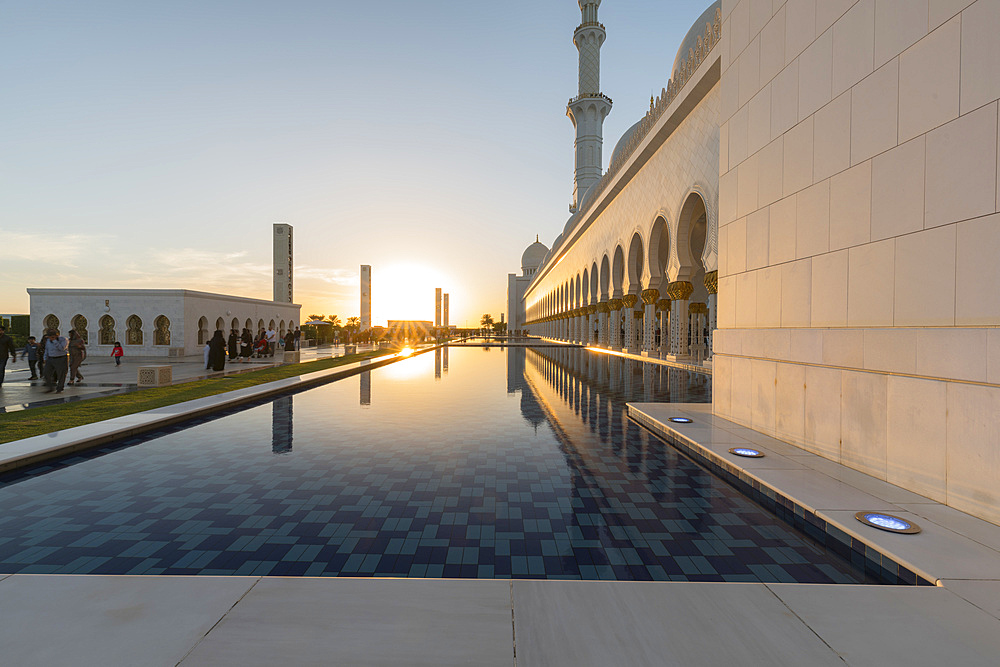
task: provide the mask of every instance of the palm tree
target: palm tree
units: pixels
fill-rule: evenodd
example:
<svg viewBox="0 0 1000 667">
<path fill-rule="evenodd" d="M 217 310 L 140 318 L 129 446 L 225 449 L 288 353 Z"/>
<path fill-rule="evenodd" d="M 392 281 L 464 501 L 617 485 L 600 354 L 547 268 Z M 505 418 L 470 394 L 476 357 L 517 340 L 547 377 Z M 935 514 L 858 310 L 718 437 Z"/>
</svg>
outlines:
<svg viewBox="0 0 1000 667">
<path fill-rule="evenodd" d="M 482 315 L 481 322 L 481 327 L 487 330 L 487 333 L 491 329 L 494 323 L 492 316 L 488 313 Z"/>
<path fill-rule="evenodd" d="M 326 317 L 322 314 L 311 314 L 309 315 L 308 316 L 308 320 L 311 321 L 323 320 Z"/>
<path fill-rule="evenodd" d="M 343 328 L 348 331 L 351 335 L 355 334 L 358 330 L 360 328 L 361 322 L 359 317 L 349 317 L 346 323 Z"/>
<path fill-rule="evenodd" d="M 342 324 L 341 320 L 340 320 L 339 316 L 335 315 L 330 315 L 327 320 L 335 330 L 341 328 Z"/>
</svg>

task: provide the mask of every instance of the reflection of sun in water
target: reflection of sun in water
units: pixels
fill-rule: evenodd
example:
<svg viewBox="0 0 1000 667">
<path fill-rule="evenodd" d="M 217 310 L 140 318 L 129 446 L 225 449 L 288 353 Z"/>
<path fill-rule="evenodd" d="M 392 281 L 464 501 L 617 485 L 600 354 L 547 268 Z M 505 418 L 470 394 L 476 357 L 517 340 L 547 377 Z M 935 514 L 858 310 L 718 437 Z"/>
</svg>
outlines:
<svg viewBox="0 0 1000 667">
<path fill-rule="evenodd" d="M 414 320 L 433 321 L 435 304 L 435 288 L 442 287 L 446 293 L 451 280 L 443 273 L 425 265 L 412 263 L 408 264 L 394 264 L 383 268 L 375 266 L 372 271 L 372 315 L 374 324 L 383 325 L 389 320 Z"/>
</svg>

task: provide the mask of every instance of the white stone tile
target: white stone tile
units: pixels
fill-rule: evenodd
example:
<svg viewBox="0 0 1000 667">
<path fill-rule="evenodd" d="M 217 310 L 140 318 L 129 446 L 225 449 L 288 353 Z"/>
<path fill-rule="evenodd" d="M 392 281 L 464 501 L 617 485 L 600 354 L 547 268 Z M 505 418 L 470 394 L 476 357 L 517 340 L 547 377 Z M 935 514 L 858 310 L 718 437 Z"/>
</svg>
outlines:
<svg viewBox="0 0 1000 667">
<path fill-rule="evenodd" d="M 513 659 L 510 583 L 505 581 L 461 580 L 303 578 L 265 578 L 235 607 L 183 663 L 185 667 L 200 665 L 270 665 L 287 663 L 291 657 L 297 664 L 329 664 L 333 655 L 339 664 L 364 665 L 408 664 L 412 665 L 473 664 L 512 665 Z"/>
<path fill-rule="evenodd" d="M 772 0 L 750 0 L 749 5 L 749 34 L 751 38 L 759 33 L 770 20 L 773 13 Z"/>
<path fill-rule="evenodd" d="M 983 325 L 996 326 L 1000 320 L 1000 264 L 997 259 L 997 250 L 1000 246 L 1000 216 L 993 215 L 957 224 L 956 295 L 956 324 L 960 326 Z"/>
<path fill-rule="evenodd" d="M 805 259 L 784 264 L 780 267 L 781 271 L 781 327 L 808 327 L 811 319 L 811 280 L 812 272 L 810 259 Z"/>
<path fill-rule="evenodd" d="M 514 619 L 518 664 L 578 667 L 617 665 L 717 665 L 745 663 L 749 655 L 756 664 L 821 665 L 842 664 L 839 658 L 762 585 L 737 583 L 718 585 L 684 582 L 625 582 L 517 581 L 513 583 Z M 707 642 L 692 642 L 690 637 L 703 636 L 709 626 L 730 628 Z"/>
<path fill-rule="evenodd" d="M 894 59 L 863 80 L 852 89 L 851 156 L 853 166 L 897 145 L 898 105 L 898 60 Z"/>
<path fill-rule="evenodd" d="M 739 57 L 739 105 L 744 107 L 760 89 L 759 72 L 759 38 L 754 38 Z"/>
<path fill-rule="evenodd" d="M 832 65 L 833 41 L 832 31 L 826 31 L 804 50 L 799 57 L 799 91 L 798 120 L 803 120 L 829 102 L 832 98 L 832 79 L 833 69 Z"/>
<path fill-rule="evenodd" d="M 729 268 L 729 260 L 728 258 L 730 246 L 729 241 L 729 235 L 732 224 L 719 227 L 718 235 L 719 241 L 719 256 L 718 263 L 719 279 L 728 276 L 732 273 Z"/>
<path fill-rule="evenodd" d="M 3 647 L 3 663 L 11 665 L 131 665 L 173 665 L 178 663 L 212 628 L 258 579 L 249 577 L 188 577 L 15 575 L 0 582 L 0 612 L 5 620 L 0 626 L 0 643 Z"/>
<path fill-rule="evenodd" d="M 736 294 L 736 328 L 756 328 L 756 297 L 758 272 L 749 272 L 737 275 Z"/>
<path fill-rule="evenodd" d="M 749 4 L 748 0 L 743 0 L 734 6 L 731 13 L 728 18 L 731 32 L 730 41 L 731 56 L 734 58 L 738 57 L 746 48 L 751 37 L 749 30 Z"/>
<path fill-rule="evenodd" d="M 917 357 L 916 374 L 937 377 L 979 382 L 985 382 L 987 378 L 987 368 L 984 362 L 987 358 L 987 330 L 980 328 L 933 327 L 917 329 Z"/>
<path fill-rule="evenodd" d="M 735 327 L 736 282 L 736 277 L 732 276 L 720 277 L 719 283 L 718 306 L 717 322 L 720 329 L 730 329 Z"/>
<path fill-rule="evenodd" d="M 802 258 L 820 255 L 829 251 L 830 205 L 830 184 L 828 179 L 800 191 L 797 196 L 796 219 L 796 258 Z"/>
<path fill-rule="evenodd" d="M 798 121 L 798 81 L 799 63 L 796 59 L 775 76 L 771 83 L 771 111 L 772 115 L 771 126 L 771 138 L 775 139 L 794 127 Z"/>
<path fill-rule="evenodd" d="M 728 225 L 737 218 L 737 169 L 731 169 L 730 171 L 719 178 L 719 226 Z"/>
<path fill-rule="evenodd" d="M 988 329 L 987 354 L 987 382 L 995 384 L 1000 384 L 1000 329 Z"/>
<path fill-rule="evenodd" d="M 833 64 L 832 95 L 838 96 L 872 73 L 874 60 L 874 14 L 875 0 L 860 0 L 836 22 L 833 28 Z M 832 2 L 828 5 L 836 5 L 838 10 L 842 9 L 843 3 Z M 828 6 L 825 2 L 818 6 Z"/>
<path fill-rule="evenodd" d="M 813 118 L 810 117 L 785 133 L 783 147 L 783 194 L 788 196 L 811 185 L 813 181 L 813 148 L 814 142 L 813 129 Z"/>
<path fill-rule="evenodd" d="M 812 469 L 792 470 L 766 469 L 754 472 L 754 476 L 772 488 L 777 490 L 810 511 L 824 511 L 871 509 L 887 511 L 898 509 L 893 504 L 831 477 Z M 807 407 L 807 429 L 808 427 L 808 405 Z"/>
<path fill-rule="evenodd" d="M 719 160 L 719 176 L 729 171 L 729 146 L 730 136 L 729 129 L 731 121 L 727 121 L 720 126 L 720 136 L 719 149 L 720 153 Z"/>
<path fill-rule="evenodd" d="M 759 332 L 763 339 L 763 357 L 770 359 L 788 359 L 790 352 L 790 343 L 791 329 L 774 328 L 765 330 Z"/>
<path fill-rule="evenodd" d="M 765 85 L 750 101 L 748 105 L 748 124 L 747 147 L 748 154 L 754 154 L 766 146 L 770 141 L 771 107 L 771 90 L 770 85 Z"/>
<path fill-rule="evenodd" d="M 732 367 L 732 359 L 718 352 L 713 358 L 713 368 L 712 389 L 713 409 L 715 413 L 724 416 L 729 416 L 731 411 Z"/>
<path fill-rule="evenodd" d="M 726 227 L 727 233 L 727 244 L 726 253 L 728 257 L 727 262 L 728 275 L 734 275 L 746 271 L 747 244 L 746 223 L 746 218 L 741 218 Z"/>
<path fill-rule="evenodd" d="M 806 366 L 804 411 L 805 419 L 803 444 L 806 449 L 837 462 L 841 460 L 841 411 L 842 371 L 823 367 Z"/>
<path fill-rule="evenodd" d="M 744 106 L 734 113 L 728 123 L 729 131 L 729 161 L 734 169 L 748 157 L 748 108 Z"/>
<path fill-rule="evenodd" d="M 941 586 L 994 617 L 1000 619 L 1000 581 L 964 580 L 954 580 L 946 579 L 939 582 Z"/>
<path fill-rule="evenodd" d="M 948 505 L 996 523 L 1000 523 L 1000 486 L 996 483 L 1000 476 L 1000 420 L 996 419 L 1000 411 L 1000 387 L 949 383 L 947 401 Z"/>
<path fill-rule="evenodd" d="M 803 458 L 792 455 L 788 457 L 801 461 L 808 467 L 824 474 L 872 496 L 886 503 L 901 507 L 901 503 L 906 503 L 911 507 L 921 507 L 937 504 L 928 498 L 860 471 L 848 467 L 841 464 L 821 457 Z"/>
<path fill-rule="evenodd" d="M 720 80 L 720 121 L 728 121 L 738 109 L 739 87 L 738 67 L 735 63 L 726 74 Z"/>
<path fill-rule="evenodd" d="M 789 62 L 798 56 L 815 39 L 816 11 L 817 0 L 788 0 L 785 5 L 786 13 L 785 59 Z"/>
<path fill-rule="evenodd" d="M 877 0 L 875 14 L 875 66 L 880 67 L 919 40 L 927 33 L 928 0 Z"/>
<path fill-rule="evenodd" d="M 886 480 L 941 502 L 946 502 L 946 383 L 891 375 L 888 379 Z"/>
<path fill-rule="evenodd" d="M 751 357 L 764 357 L 764 330 L 758 329 L 751 330 L 743 331 L 742 350 L 743 355 Z M 755 272 L 759 276 L 761 272 Z"/>
<path fill-rule="evenodd" d="M 864 356 L 864 331 L 860 329 L 829 329 L 823 331 L 823 364 L 851 368 L 862 368 Z"/>
<path fill-rule="evenodd" d="M 796 196 L 793 196 L 780 200 L 771 205 L 769 209 L 769 251 L 768 255 L 770 264 L 774 265 L 793 260 L 795 256 L 795 242 L 796 227 L 795 222 Z"/>
<path fill-rule="evenodd" d="M 955 283 L 956 225 L 950 225 L 895 238 L 894 319 L 895 326 L 952 326 L 955 322 Z M 928 280 L 928 267 L 933 267 L 933 279 Z"/>
<path fill-rule="evenodd" d="M 779 137 L 767 145 L 757 154 L 758 164 L 758 207 L 768 206 L 781 199 L 783 192 L 783 137 Z"/>
<path fill-rule="evenodd" d="M 811 327 L 843 327 L 847 325 L 848 275 L 848 250 L 837 251 L 812 258 L 811 299 Z"/>
<path fill-rule="evenodd" d="M 785 64 L 785 9 L 783 5 L 772 17 L 760 34 L 760 83 L 770 82 L 783 68 Z"/>
<path fill-rule="evenodd" d="M 936 502 L 923 502 L 921 503 L 901 503 L 900 507 L 935 524 L 996 551 L 1000 551 L 1000 527 L 995 523 L 989 522 L 956 509 Z"/>
<path fill-rule="evenodd" d="M 782 266 L 764 268 L 757 271 L 756 308 L 756 327 L 781 327 L 781 280 Z"/>
<path fill-rule="evenodd" d="M 768 266 L 769 224 L 769 208 L 763 208 L 749 215 L 746 220 L 746 267 L 751 270 Z"/>
<path fill-rule="evenodd" d="M 899 115 L 898 142 L 904 142 L 958 117 L 959 110 L 960 56 L 961 18 L 956 16 L 902 53 L 899 58 Z"/>
<path fill-rule="evenodd" d="M 775 362 L 764 360 L 755 359 L 751 361 L 752 403 L 751 427 L 755 430 L 773 436 L 775 427 Z"/>
<path fill-rule="evenodd" d="M 809 364 L 822 364 L 823 331 L 818 329 L 795 329 L 790 331 L 790 351 L 788 359 L 793 362 Z"/>
<path fill-rule="evenodd" d="M 866 161 L 834 176 L 831 180 L 830 249 L 837 250 L 867 243 L 871 240 L 871 161 Z"/>
<path fill-rule="evenodd" d="M 794 442 L 802 442 L 805 437 L 805 367 L 798 364 L 778 363 L 776 367 L 775 396 L 775 437 Z"/>
<path fill-rule="evenodd" d="M 926 137 L 926 199 L 925 226 L 931 227 L 994 213 L 996 208 L 997 168 L 997 103 L 992 103 L 963 116 L 932 131 Z"/>
<path fill-rule="evenodd" d="M 842 433 L 841 462 L 845 465 L 882 479 L 886 478 L 886 420 L 887 376 L 879 373 L 845 371 L 842 375 Z"/>
<path fill-rule="evenodd" d="M 849 665 L 990 665 L 1000 653 L 1000 622 L 945 589 L 933 587 L 881 586 L 835 586 L 767 584 L 779 598 Z"/>
<path fill-rule="evenodd" d="M 917 331 L 913 329 L 898 328 L 894 329 L 864 329 L 865 342 L 864 361 L 864 368 L 868 370 L 896 373 L 916 373 L 917 341 Z"/>
<path fill-rule="evenodd" d="M 737 169 L 738 173 L 737 215 L 743 217 L 758 209 L 758 159 L 757 155 L 753 155 L 741 163 Z"/>
<path fill-rule="evenodd" d="M 850 91 L 844 93 L 816 112 L 814 119 L 814 180 L 818 182 L 846 169 L 851 166 L 850 145 L 851 108 Z"/>
<path fill-rule="evenodd" d="M 821 34 L 841 18 L 858 0 L 823 0 L 817 3 L 816 8 L 816 30 L 817 34 Z"/>
<path fill-rule="evenodd" d="M 890 238 L 923 229 L 924 224 L 925 143 L 922 136 L 878 156 L 873 160 L 872 173 L 872 198 L 871 233 L 873 241 Z"/>
<path fill-rule="evenodd" d="M 730 42 L 730 37 L 731 33 L 730 22 L 727 16 L 722 23 L 722 34 L 719 42 L 721 71 L 723 75 L 727 74 L 732 65 Z"/>
<path fill-rule="evenodd" d="M 752 418 L 752 396 L 751 367 L 750 359 L 735 357 L 732 360 L 731 405 L 731 419 L 735 422 L 749 426 Z"/>
<path fill-rule="evenodd" d="M 961 16 L 962 33 L 961 112 L 966 113 L 1000 97 L 1000 78 L 996 75 L 1000 70 L 1000 40 L 996 39 L 1000 31 L 1000 4 L 992 0 L 979 0 L 964 10 Z"/>
<path fill-rule="evenodd" d="M 848 313 L 848 326 L 891 326 L 893 314 L 894 244 L 894 240 L 890 239 L 885 241 L 849 248 Z"/>
<path fill-rule="evenodd" d="M 976 0 L 930 0 L 929 5 L 929 29 L 932 30 L 953 17 L 971 4 Z"/>
</svg>

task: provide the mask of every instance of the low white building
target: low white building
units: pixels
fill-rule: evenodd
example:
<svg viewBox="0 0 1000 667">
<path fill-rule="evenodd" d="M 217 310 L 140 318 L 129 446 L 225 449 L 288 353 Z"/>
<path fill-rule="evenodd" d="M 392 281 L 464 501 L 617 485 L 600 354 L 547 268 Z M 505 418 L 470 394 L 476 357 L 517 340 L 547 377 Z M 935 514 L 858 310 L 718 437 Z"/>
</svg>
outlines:
<svg viewBox="0 0 1000 667">
<path fill-rule="evenodd" d="M 64 335 L 71 329 L 77 330 L 87 341 L 92 354 L 109 354 L 115 342 L 121 342 L 127 356 L 181 356 L 200 352 L 205 342 L 220 328 L 228 336 L 229 330 L 248 328 L 255 335 L 262 329 L 273 328 L 281 335 L 300 324 L 300 305 L 181 289 L 87 289 L 29 288 L 31 332 L 38 337 L 46 328 L 58 328 Z"/>
</svg>

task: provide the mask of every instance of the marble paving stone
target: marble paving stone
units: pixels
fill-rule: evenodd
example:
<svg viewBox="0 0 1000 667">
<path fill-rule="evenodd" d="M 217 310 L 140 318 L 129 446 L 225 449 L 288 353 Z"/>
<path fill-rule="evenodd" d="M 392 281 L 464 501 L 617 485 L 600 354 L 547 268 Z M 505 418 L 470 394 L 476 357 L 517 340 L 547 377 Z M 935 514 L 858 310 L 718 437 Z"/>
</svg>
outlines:
<svg viewBox="0 0 1000 667">
<path fill-rule="evenodd" d="M 257 579 L 248 577 L 146 577 L 15 575 L 0 582 L 0 644 L 3 648 L 0 662 L 9 665 L 43 665 L 47 667 L 91 665 L 175 666 L 232 606 L 253 586 Z"/>
<path fill-rule="evenodd" d="M 854 511 L 820 511 L 817 515 L 884 553 L 891 554 L 896 561 L 932 581 L 939 579 L 973 579 L 1000 580 L 1000 553 L 935 523 L 908 512 L 897 510 L 892 513 L 921 527 L 922 532 L 914 535 L 896 534 L 864 525 L 854 518 L 855 511 L 885 509 L 874 507 L 861 507 Z"/>
<path fill-rule="evenodd" d="M 180 665 L 187 667 L 206 665 L 342 665 L 513 665 L 510 582 L 473 580 L 267 578 L 245 597 Z"/>
<path fill-rule="evenodd" d="M 919 504 L 923 503 L 936 504 L 933 500 L 858 471 L 821 457 L 813 455 L 808 461 L 802 460 L 806 466 L 883 500 L 900 506 L 904 503 Z"/>
<path fill-rule="evenodd" d="M 752 471 L 767 469 L 806 469 L 807 466 L 795 458 L 783 456 L 763 446 L 747 444 L 746 445 L 738 444 L 734 445 L 717 441 L 702 441 L 698 443 L 704 448 L 714 453 L 729 462 L 739 467 Z M 729 452 L 729 449 L 737 446 L 751 446 L 766 455 L 762 458 L 751 458 L 738 456 Z"/>
<path fill-rule="evenodd" d="M 771 590 L 849 665 L 858 667 L 895 665 L 922 666 L 961 665 L 965 667 L 996 665 L 1000 654 L 1000 622 L 943 588 L 871 586 L 828 586 L 768 584 Z"/>
<path fill-rule="evenodd" d="M 921 504 L 899 503 L 900 507 L 906 510 L 975 541 L 989 548 L 1000 551 L 1000 526 L 939 503 L 927 503 Z"/>
<path fill-rule="evenodd" d="M 687 666 L 741 664 L 774 665 L 843 665 L 839 658 L 762 585 L 734 583 L 724 585 L 689 583 L 514 581 L 513 586 L 515 636 L 518 665 L 574 667 L 620 665 L 683 665 Z"/>
<path fill-rule="evenodd" d="M 894 504 L 860 490 L 849 484 L 845 483 L 812 469 L 800 470 L 781 470 L 767 469 L 754 472 L 760 480 L 810 511 L 842 509 L 855 511 L 866 510 L 899 510 Z"/>
<path fill-rule="evenodd" d="M 1000 620 L 1000 581 L 964 580 L 942 580 L 941 584 L 947 589 L 994 617 Z"/>
</svg>

